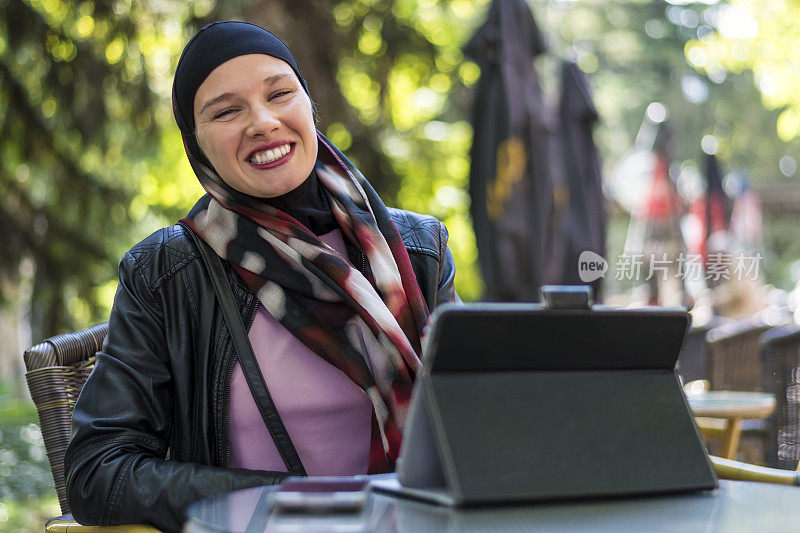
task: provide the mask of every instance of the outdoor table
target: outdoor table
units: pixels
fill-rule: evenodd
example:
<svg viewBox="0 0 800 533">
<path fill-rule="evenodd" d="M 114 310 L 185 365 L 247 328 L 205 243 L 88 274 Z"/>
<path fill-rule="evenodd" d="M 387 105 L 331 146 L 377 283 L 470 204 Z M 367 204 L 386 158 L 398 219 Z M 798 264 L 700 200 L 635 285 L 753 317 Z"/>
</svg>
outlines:
<svg viewBox="0 0 800 533">
<path fill-rule="evenodd" d="M 254 532 L 395 532 L 399 533 L 540 531 L 555 532 L 600 532 L 649 531 L 713 532 L 792 531 L 800 524 L 800 487 L 759 483 L 721 480 L 718 490 L 658 496 L 537 503 L 533 504 L 481 508 L 466 510 L 437 506 L 377 493 L 370 493 L 364 507 L 359 513 L 334 515 L 272 514 L 267 497 L 274 487 L 260 487 L 232 492 L 198 502 L 189 507 L 184 533 L 229 532 L 233 533 Z"/>
<path fill-rule="evenodd" d="M 714 418 L 726 420 L 722 436 L 722 445 L 720 456 L 729 459 L 734 459 L 738 448 L 739 437 L 741 432 L 740 424 L 743 419 L 765 419 L 774 411 L 776 404 L 775 397 L 770 394 L 755 392 L 721 391 L 706 391 L 704 392 L 687 394 L 687 399 L 694 416 L 705 418 Z"/>
</svg>

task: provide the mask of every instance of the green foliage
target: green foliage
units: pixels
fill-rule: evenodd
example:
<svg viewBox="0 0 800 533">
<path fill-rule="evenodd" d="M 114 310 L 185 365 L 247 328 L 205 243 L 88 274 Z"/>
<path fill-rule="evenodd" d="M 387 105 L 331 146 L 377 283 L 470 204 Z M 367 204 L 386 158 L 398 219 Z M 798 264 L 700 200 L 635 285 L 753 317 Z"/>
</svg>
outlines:
<svg viewBox="0 0 800 533">
<path fill-rule="evenodd" d="M 5 531 L 11 531 L 19 533 L 39 533 L 44 530 L 44 526 L 48 519 L 62 515 L 54 492 L 53 495 L 23 500 L 12 500 L 0 502 L 0 527 Z"/>
<path fill-rule="evenodd" d="M 721 6 L 697 4 L 673 5 L 662 3 L 610 3 L 604 8 L 578 2 L 536 9 L 556 54 L 563 56 L 574 56 L 580 67 L 591 75 L 594 99 L 602 118 L 596 136 L 609 171 L 619 156 L 630 148 L 648 105 L 655 100 L 666 104 L 670 111 L 669 120 L 674 133 L 673 156 L 676 163 L 675 178 L 683 162 L 695 166 L 701 154 L 700 141 L 706 135 L 714 136 L 719 146 L 717 153 L 725 169 L 748 169 L 755 183 L 779 180 L 778 160 L 787 153 L 799 153 L 797 144 L 788 146 L 774 135 L 764 135 L 774 128 L 776 113 L 755 105 L 759 98 L 758 86 L 749 72 L 731 73 L 708 71 L 700 75 L 686 58 L 685 49 L 690 49 L 699 38 L 713 34 Z"/>
<path fill-rule="evenodd" d="M 746 70 L 752 70 L 764 104 L 769 109 L 781 110 L 776 123 L 778 136 L 786 142 L 800 136 L 800 99 L 797 88 L 800 83 L 800 71 L 797 67 L 795 50 L 800 43 L 800 33 L 797 22 L 800 17 L 800 3 L 785 0 L 765 3 L 755 0 L 732 0 L 717 11 L 717 30 L 701 36 L 687 43 L 686 55 L 690 63 L 702 72 L 712 74 L 722 71 L 740 73 Z"/>
<path fill-rule="evenodd" d="M 800 140 L 778 131 L 790 94 L 798 102 L 796 83 L 785 81 L 800 73 L 787 57 L 797 34 L 797 3 L 785 2 L 766 3 L 755 0 L 735 0 L 729 3 L 661 3 L 657 2 L 555 3 L 535 7 L 537 17 L 556 55 L 575 58 L 579 66 L 590 75 L 594 100 L 602 119 L 595 136 L 604 160 L 604 172 L 608 176 L 619 157 L 631 147 L 648 105 L 656 100 L 667 105 L 673 134 L 671 175 L 675 180 L 703 170 L 701 139 L 711 140 L 724 171 L 741 171 L 756 185 L 792 179 L 779 170 L 779 161 L 786 156 L 800 162 Z M 791 283 L 785 275 L 787 265 L 797 257 L 786 243 L 800 241 L 800 234 L 780 219 L 767 217 L 765 231 L 767 281 L 786 287 Z M 722 15 L 732 7 L 746 9 L 758 28 L 757 36 L 746 40 L 728 40 Z M 557 93 L 552 83 L 556 73 L 548 58 L 541 65 L 547 74 L 544 79 L 551 97 Z M 767 101 L 767 107 L 760 105 L 764 87 L 777 88 L 774 96 L 784 95 L 786 101 Z M 609 252 L 622 247 L 625 231 L 609 232 Z M 771 79 L 759 70 L 758 64 L 771 73 L 782 71 Z M 781 53 L 771 53 L 772 47 L 784 47 Z"/>
<path fill-rule="evenodd" d="M 54 489 L 53 481 L 34 407 L 30 402 L 19 400 L 11 397 L 5 385 L 0 384 L 0 530 L 11 531 L 41 531 L 47 518 L 61 515 Z"/>
<path fill-rule="evenodd" d="M 5 1 L 0 16 L 0 135 L 4 140 L 0 149 L 0 194 L 5 199 L 0 208 L 0 275 L 13 283 L 19 279 L 20 259 L 30 258 L 35 266 L 32 300 L 34 336 L 38 338 L 86 322 L 107 306 L 94 297 L 92 288 L 108 279 L 118 258 L 116 243 L 125 239 L 133 219 L 128 207 L 138 184 L 129 170 L 148 147 L 147 139 L 154 131 L 151 108 L 153 100 L 145 74 L 145 67 L 140 48 L 133 43 L 136 28 L 133 17 L 123 3 L 77 3 L 54 0 Z"/>
</svg>

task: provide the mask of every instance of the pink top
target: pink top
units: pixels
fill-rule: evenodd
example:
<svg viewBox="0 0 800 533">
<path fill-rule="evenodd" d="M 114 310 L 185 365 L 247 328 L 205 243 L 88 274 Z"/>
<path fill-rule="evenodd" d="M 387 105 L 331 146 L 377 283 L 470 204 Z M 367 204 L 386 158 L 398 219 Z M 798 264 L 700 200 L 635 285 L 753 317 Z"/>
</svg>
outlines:
<svg viewBox="0 0 800 533">
<path fill-rule="evenodd" d="M 270 393 L 308 475 L 346 475 L 367 474 L 371 432 L 372 406 L 365 393 L 340 370 L 310 350 L 288 331 L 260 305 L 249 333 L 249 339 Z M 287 470 L 257 408 L 238 361 L 232 373 L 230 415 L 231 467 L 277 471 Z M 319 238 L 345 257 L 347 252 L 339 229 Z"/>
</svg>

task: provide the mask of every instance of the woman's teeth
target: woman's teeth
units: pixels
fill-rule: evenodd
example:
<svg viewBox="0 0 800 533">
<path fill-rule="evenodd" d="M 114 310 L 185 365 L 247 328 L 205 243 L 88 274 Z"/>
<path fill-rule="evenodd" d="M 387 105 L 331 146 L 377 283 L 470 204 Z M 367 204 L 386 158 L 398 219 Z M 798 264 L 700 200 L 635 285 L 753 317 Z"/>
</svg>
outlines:
<svg viewBox="0 0 800 533">
<path fill-rule="evenodd" d="M 290 144 L 286 144 L 273 149 L 255 153 L 250 157 L 250 161 L 255 164 L 264 164 L 273 161 L 282 157 L 289 153 L 291 149 Z"/>
</svg>

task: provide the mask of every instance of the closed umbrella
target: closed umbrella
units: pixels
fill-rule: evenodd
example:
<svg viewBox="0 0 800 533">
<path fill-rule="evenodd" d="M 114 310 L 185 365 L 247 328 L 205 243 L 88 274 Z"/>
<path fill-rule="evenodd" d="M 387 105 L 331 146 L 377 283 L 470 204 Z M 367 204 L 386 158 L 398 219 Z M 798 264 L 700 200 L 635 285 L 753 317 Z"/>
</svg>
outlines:
<svg viewBox="0 0 800 533">
<path fill-rule="evenodd" d="M 561 72 L 561 96 L 559 110 L 560 132 L 563 154 L 564 174 L 569 193 L 568 206 L 565 219 L 566 231 L 566 253 L 563 272 L 563 282 L 573 284 L 581 283 L 578 266 L 580 254 L 586 250 L 605 257 L 605 231 L 606 223 L 605 202 L 602 191 L 602 181 L 600 157 L 593 138 L 593 131 L 599 119 L 585 75 L 572 61 L 563 61 Z M 602 277 L 592 283 L 597 296 L 600 292 Z"/>
<path fill-rule="evenodd" d="M 492 0 L 487 20 L 465 47 L 465 51 L 482 69 L 476 95 L 473 117 L 474 136 L 471 152 L 472 163 L 470 177 L 471 212 L 479 251 L 479 261 L 486 287 L 484 298 L 491 300 L 518 301 L 538 301 L 538 287 L 546 280 L 545 268 L 551 259 L 552 247 L 553 187 L 550 175 L 550 140 L 547 114 L 533 60 L 546 49 L 529 7 L 524 0 Z"/>
</svg>

